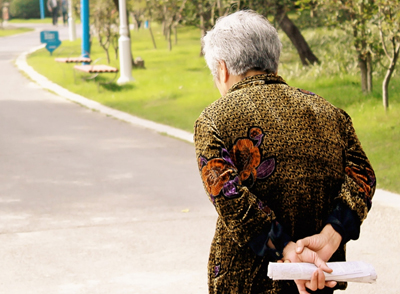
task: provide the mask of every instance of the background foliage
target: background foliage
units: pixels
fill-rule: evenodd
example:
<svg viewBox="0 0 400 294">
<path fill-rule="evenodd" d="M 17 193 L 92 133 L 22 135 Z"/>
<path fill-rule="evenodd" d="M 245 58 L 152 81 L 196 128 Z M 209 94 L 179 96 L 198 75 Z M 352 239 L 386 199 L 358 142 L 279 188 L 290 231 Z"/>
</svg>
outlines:
<svg viewBox="0 0 400 294">
<path fill-rule="evenodd" d="M 12 0 L 10 3 L 10 14 L 12 18 L 20 18 L 25 19 L 36 18 L 40 18 L 40 4 L 39 0 Z M 45 10 L 45 15 L 49 15 L 49 14 L 46 7 Z M 45 4 L 46 6 L 46 2 L 45 0 Z"/>
<path fill-rule="evenodd" d="M 180 40 L 172 51 L 168 51 L 168 41 L 164 38 L 161 24 L 153 23 L 153 27 L 155 40 L 159 46 L 154 48 L 149 30 L 143 29 L 131 31 L 132 50 L 134 55 L 142 57 L 145 61 L 145 69 L 134 69 L 132 74 L 136 82 L 123 86 L 113 84 L 101 86 L 99 93 L 95 83 L 74 79 L 72 66 L 63 64 L 55 64 L 54 59 L 44 50 L 35 53 L 29 57 L 29 64 L 53 81 L 72 91 L 111 107 L 145 118 L 193 132 L 193 123 L 204 108 L 219 97 L 218 91 L 213 84 L 212 78 L 203 58 L 199 56 L 199 39 L 201 35 L 199 28 L 186 26 L 178 28 Z M 280 37 L 283 44 L 283 52 L 278 71 L 290 85 L 312 91 L 322 96 L 335 105 L 345 110 L 351 115 L 358 135 L 377 173 L 379 187 L 400 193 L 400 183 L 397 178 L 400 173 L 400 158 L 397 153 L 400 147 L 400 77 L 395 76 L 390 88 L 393 94 L 392 101 L 389 111 L 385 112 L 381 105 L 381 88 L 376 86 L 370 95 L 363 94 L 359 86 L 357 61 L 349 50 L 349 36 L 343 30 L 335 29 L 304 29 L 304 34 L 310 42 L 311 46 L 320 57 L 321 63 L 304 68 L 297 55 L 296 50 L 286 35 L 280 32 Z M 53 53 L 62 56 L 80 53 L 80 40 L 75 42 L 64 41 L 62 45 L 63 50 Z M 93 40 L 92 58 L 105 57 L 105 54 L 98 44 L 97 40 Z M 118 60 L 111 56 L 111 65 L 119 67 Z M 376 76 L 375 85 L 379 85 L 382 77 Z M 112 77 L 105 75 L 101 78 L 106 81 Z"/>
</svg>

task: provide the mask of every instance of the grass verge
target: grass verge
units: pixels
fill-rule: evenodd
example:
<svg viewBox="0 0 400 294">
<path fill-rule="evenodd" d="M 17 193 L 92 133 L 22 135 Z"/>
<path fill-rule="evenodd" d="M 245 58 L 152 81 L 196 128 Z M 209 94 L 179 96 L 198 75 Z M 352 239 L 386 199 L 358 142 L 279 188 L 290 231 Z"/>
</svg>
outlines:
<svg viewBox="0 0 400 294">
<path fill-rule="evenodd" d="M 4 28 L 0 28 L 0 37 L 4 37 L 9 36 L 26 32 L 32 31 L 35 29 L 29 28 L 25 28 L 7 27 L 2 27 Z"/>
<path fill-rule="evenodd" d="M 41 24 L 50 24 L 52 23 L 52 19 L 51 17 L 47 17 L 43 19 L 38 18 L 36 19 L 20 19 L 18 18 L 12 19 L 8 22 L 10 23 L 24 23 Z"/>
<path fill-rule="evenodd" d="M 172 52 L 167 50 L 167 44 L 159 27 L 154 27 L 155 38 L 158 49 L 154 49 L 148 30 L 132 31 L 131 39 L 134 57 L 143 57 L 146 69 L 134 69 L 132 74 L 136 82 L 121 86 L 114 84 L 102 86 L 99 93 L 94 81 L 74 81 L 72 65 L 58 64 L 53 59 L 57 56 L 80 56 L 80 41 L 71 42 L 65 41 L 52 57 L 44 48 L 28 57 L 28 61 L 31 66 L 54 82 L 74 92 L 108 106 L 148 119 L 190 131 L 195 120 L 204 108 L 219 97 L 203 58 L 199 56 L 200 51 L 199 30 L 188 27 L 180 28 L 178 44 L 173 46 Z M 349 52 L 347 39 L 337 31 L 330 32 L 314 30 L 305 32 L 310 44 L 319 45 L 315 51 L 321 60 L 321 64 L 308 68 L 303 68 L 300 64 L 295 50 L 285 36 L 281 36 L 284 50 L 280 67 L 280 73 L 291 85 L 309 90 L 322 96 L 335 105 L 347 111 L 352 117 L 358 135 L 378 177 L 378 187 L 400 193 L 400 184 L 398 180 L 400 173 L 400 159 L 398 152 L 400 145 L 400 78 L 396 75 L 391 82 L 390 110 L 385 113 L 381 104 L 380 79 L 375 77 L 375 90 L 368 96 L 361 94 L 356 68 Z M 92 59 L 105 57 L 105 54 L 94 39 L 91 54 Z M 120 67 L 114 53 L 110 51 L 111 65 Z M 336 46 L 332 46 L 328 36 L 335 40 Z M 107 63 L 103 58 L 102 63 Z"/>
</svg>

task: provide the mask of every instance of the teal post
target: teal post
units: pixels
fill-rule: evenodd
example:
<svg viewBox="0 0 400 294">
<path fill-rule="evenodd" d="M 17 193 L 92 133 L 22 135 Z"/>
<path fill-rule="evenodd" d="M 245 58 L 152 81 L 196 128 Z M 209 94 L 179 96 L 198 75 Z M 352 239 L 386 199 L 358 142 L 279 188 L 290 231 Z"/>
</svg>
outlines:
<svg viewBox="0 0 400 294">
<path fill-rule="evenodd" d="M 81 0 L 81 13 L 82 33 L 82 57 L 90 57 L 90 35 L 89 14 L 89 0 Z"/>
<path fill-rule="evenodd" d="M 45 8 L 44 0 L 40 0 L 40 13 L 41 19 L 44 19 L 45 17 L 45 11 L 44 6 Z"/>
</svg>

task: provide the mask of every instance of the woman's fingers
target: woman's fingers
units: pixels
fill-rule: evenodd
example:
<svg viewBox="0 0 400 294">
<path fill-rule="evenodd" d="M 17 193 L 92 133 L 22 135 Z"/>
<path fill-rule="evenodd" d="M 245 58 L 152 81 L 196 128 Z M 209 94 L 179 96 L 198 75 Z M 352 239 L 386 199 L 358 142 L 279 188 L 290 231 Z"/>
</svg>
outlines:
<svg viewBox="0 0 400 294">
<path fill-rule="evenodd" d="M 318 254 L 314 252 L 310 253 L 313 254 L 313 263 L 319 268 L 328 273 L 331 273 L 333 270 L 327 266 L 326 262 L 321 259 L 318 255 Z"/>
<path fill-rule="evenodd" d="M 309 294 L 309 292 L 307 292 L 306 287 L 306 285 L 305 287 L 307 281 L 303 280 L 295 280 L 295 282 L 299 292 L 299 294 Z"/>
<path fill-rule="evenodd" d="M 326 283 L 325 281 L 325 286 L 331 288 L 335 287 L 337 284 L 337 282 L 335 281 L 327 281 Z"/>
<path fill-rule="evenodd" d="M 306 282 L 305 285 L 307 288 L 313 291 L 316 291 L 318 288 L 318 272 L 317 269 L 313 274 L 312 273 L 311 280 Z"/>
<path fill-rule="evenodd" d="M 296 243 L 296 252 L 297 254 L 301 254 L 303 252 L 304 248 L 304 247 L 308 247 L 310 243 L 310 241 L 309 237 L 306 237 L 306 238 L 298 240 Z"/>
<path fill-rule="evenodd" d="M 325 286 L 325 276 L 322 270 L 320 269 L 318 269 L 317 272 L 318 272 L 317 275 L 317 285 L 318 289 L 323 289 Z"/>
</svg>

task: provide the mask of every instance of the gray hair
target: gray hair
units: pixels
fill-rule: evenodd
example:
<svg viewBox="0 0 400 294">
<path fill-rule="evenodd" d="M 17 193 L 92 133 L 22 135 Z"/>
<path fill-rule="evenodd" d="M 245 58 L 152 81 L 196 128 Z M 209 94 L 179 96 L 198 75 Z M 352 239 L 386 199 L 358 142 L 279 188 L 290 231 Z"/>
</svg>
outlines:
<svg viewBox="0 0 400 294">
<path fill-rule="evenodd" d="M 276 29 L 262 15 L 250 10 L 236 12 L 228 16 L 219 18 L 213 29 L 208 32 L 202 39 L 203 45 L 203 51 L 207 65 L 210 69 L 214 79 L 217 78 L 219 61 L 225 61 L 229 74 L 236 75 L 242 75 L 252 69 L 264 71 L 268 73 L 277 73 L 278 65 L 282 45 L 280 41 Z"/>
</svg>

